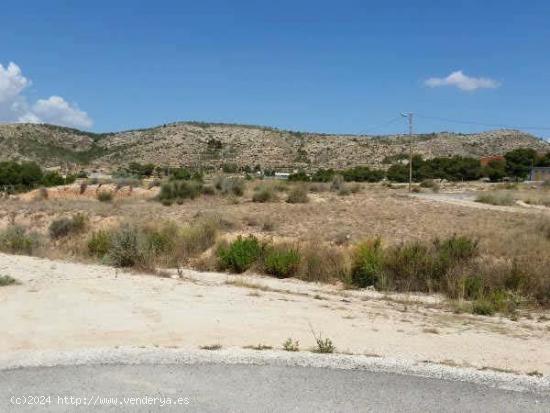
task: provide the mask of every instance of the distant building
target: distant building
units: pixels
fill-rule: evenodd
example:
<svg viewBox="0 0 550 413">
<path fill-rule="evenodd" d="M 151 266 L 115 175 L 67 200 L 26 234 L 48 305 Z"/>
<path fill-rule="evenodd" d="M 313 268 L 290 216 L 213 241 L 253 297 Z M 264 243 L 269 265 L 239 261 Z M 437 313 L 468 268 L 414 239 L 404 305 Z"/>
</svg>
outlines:
<svg viewBox="0 0 550 413">
<path fill-rule="evenodd" d="M 489 163 L 493 161 L 504 161 L 505 159 L 505 157 L 501 155 L 495 155 L 493 156 L 481 157 L 480 159 L 480 163 L 482 167 L 484 167 L 488 166 Z"/>
<path fill-rule="evenodd" d="M 530 177 L 530 181 L 550 181 L 550 167 L 533 167 L 531 168 Z"/>
</svg>

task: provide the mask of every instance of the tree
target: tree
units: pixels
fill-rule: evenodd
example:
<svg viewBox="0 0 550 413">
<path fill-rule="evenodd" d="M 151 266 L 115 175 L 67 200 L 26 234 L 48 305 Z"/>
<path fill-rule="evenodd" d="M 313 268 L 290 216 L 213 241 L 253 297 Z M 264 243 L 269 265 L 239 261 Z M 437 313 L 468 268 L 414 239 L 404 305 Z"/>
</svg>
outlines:
<svg viewBox="0 0 550 413">
<path fill-rule="evenodd" d="M 490 161 L 483 169 L 482 174 L 487 177 L 492 181 L 498 181 L 503 179 L 506 175 L 506 162 L 503 160 L 495 160 Z"/>
<path fill-rule="evenodd" d="M 535 150 L 530 148 L 519 148 L 508 152 L 505 154 L 506 164 L 506 171 L 508 175 L 517 179 L 525 179 L 528 175 L 532 166 L 534 165 L 537 159 L 537 154 Z"/>
</svg>

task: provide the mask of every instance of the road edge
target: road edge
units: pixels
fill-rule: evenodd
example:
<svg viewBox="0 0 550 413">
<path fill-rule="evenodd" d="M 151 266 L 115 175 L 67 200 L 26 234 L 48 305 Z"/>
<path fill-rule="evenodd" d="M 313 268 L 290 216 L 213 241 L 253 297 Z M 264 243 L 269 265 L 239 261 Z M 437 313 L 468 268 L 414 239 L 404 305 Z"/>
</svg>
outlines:
<svg viewBox="0 0 550 413">
<path fill-rule="evenodd" d="M 99 348 L 58 351 L 18 351 L 8 352 L 0 355 L 0 373 L 16 369 L 89 365 L 136 364 L 159 365 L 177 364 L 188 365 L 205 363 L 226 364 L 264 365 L 296 367 L 329 368 L 347 370 L 363 370 L 381 373 L 407 375 L 432 379 L 466 382 L 487 386 L 504 390 L 550 394 L 550 378 L 523 375 L 470 368 L 446 366 L 441 364 L 418 362 L 396 358 L 374 357 L 362 355 L 330 354 L 319 354 L 308 352 L 288 352 L 280 350 L 253 350 L 238 348 L 231 348 L 216 350 L 205 350 L 181 348 L 135 347 L 121 347 L 117 348 Z"/>
</svg>

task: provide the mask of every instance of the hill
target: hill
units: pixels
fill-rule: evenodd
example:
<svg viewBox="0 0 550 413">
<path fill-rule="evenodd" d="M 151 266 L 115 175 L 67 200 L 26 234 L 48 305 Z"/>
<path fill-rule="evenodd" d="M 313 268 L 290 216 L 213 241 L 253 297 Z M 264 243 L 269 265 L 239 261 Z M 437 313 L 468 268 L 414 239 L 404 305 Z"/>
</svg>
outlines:
<svg viewBox="0 0 550 413">
<path fill-rule="evenodd" d="M 0 159 L 33 160 L 45 166 L 76 165 L 110 168 L 115 168 L 133 161 L 145 163 L 150 162 L 161 165 L 201 165 L 218 166 L 222 164 L 255 165 L 272 168 L 342 168 L 357 165 L 383 166 L 395 158 L 408 153 L 408 137 L 395 135 L 379 136 L 335 135 L 287 131 L 264 127 L 232 124 L 216 124 L 192 122 L 180 122 L 147 129 L 99 134 L 44 124 L 0 124 Z M 542 151 L 550 151 L 550 144 L 532 135 L 516 130 L 496 130 L 475 134 L 438 133 L 414 135 L 414 152 L 427 157 L 459 155 L 476 157 L 501 154 L 519 147 L 527 147 Z"/>
</svg>

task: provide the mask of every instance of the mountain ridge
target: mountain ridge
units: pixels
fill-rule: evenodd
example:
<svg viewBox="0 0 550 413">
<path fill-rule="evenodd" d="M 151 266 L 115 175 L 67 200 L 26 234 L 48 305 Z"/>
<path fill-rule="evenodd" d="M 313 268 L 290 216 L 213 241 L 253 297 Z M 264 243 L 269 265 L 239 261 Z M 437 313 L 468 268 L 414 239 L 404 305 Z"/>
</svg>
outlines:
<svg viewBox="0 0 550 413">
<path fill-rule="evenodd" d="M 259 165 L 270 168 L 344 168 L 358 165 L 385 166 L 388 160 L 408 153 L 409 138 L 405 135 L 361 135 L 290 131 L 265 126 L 188 121 L 171 123 L 148 128 L 115 132 L 97 133 L 45 124 L 0 124 L 0 160 L 33 160 L 45 166 L 70 165 L 114 169 L 132 162 L 152 163 L 169 166 L 209 166 L 218 167 L 224 164 L 234 164 L 238 166 L 250 166 Z M 550 143 L 525 132 L 509 129 L 499 129 L 478 133 L 465 134 L 446 132 L 413 135 L 414 152 L 420 154 L 426 158 L 457 155 L 477 157 L 499 155 L 519 147 L 528 147 L 543 152 L 550 151 Z"/>
</svg>

